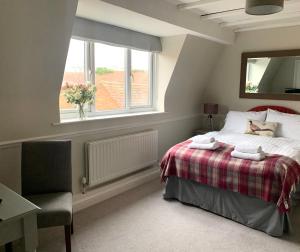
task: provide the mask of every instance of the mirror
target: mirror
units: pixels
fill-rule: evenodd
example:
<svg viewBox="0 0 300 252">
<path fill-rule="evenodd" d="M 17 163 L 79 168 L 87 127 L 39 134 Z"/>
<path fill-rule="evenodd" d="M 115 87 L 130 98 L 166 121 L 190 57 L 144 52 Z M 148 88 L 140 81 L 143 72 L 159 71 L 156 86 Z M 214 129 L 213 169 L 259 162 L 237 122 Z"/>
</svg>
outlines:
<svg viewBox="0 0 300 252">
<path fill-rule="evenodd" d="M 271 99 L 290 100 L 300 100 L 300 50 L 288 50 L 284 51 L 275 51 L 261 52 L 243 53 L 242 56 L 241 71 L 240 94 L 241 99 L 242 98 Z"/>
</svg>

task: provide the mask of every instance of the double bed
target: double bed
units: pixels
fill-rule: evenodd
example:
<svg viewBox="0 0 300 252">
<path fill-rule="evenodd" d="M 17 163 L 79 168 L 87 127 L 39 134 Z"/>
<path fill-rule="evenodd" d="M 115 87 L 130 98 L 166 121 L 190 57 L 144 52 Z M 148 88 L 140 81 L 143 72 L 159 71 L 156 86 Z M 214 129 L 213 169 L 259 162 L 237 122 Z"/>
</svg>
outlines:
<svg viewBox="0 0 300 252">
<path fill-rule="evenodd" d="M 223 146 L 218 150 L 192 150 L 187 147 L 192 139 L 187 140 L 172 147 L 165 155 L 161 163 L 161 177 L 166 183 L 164 198 L 168 200 L 175 199 L 181 202 L 193 205 L 212 212 L 238 222 L 252 228 L 263 231 L 272 236 L 281 236 L 292 229 L 292 222 L 289 215 L 297 203 L 297 195 L 300 188 L 298 184 L 300 180 L 300 139 L 288 137 L 271 137 L 247 134 L 226 130 L 222 130 L 218 132 L 210 132 L 205 135 L 215 138 Z M 234 158 L 229 155 L 234 147 L 241 142 L 258 145 L 268 154 L 264 161 L 252 161 Z M 251 111 L 265 111 L 269 109 L 296 115 L 295 111 L 282 107 L 265 106 L 251 109 Z"/>
</svg>

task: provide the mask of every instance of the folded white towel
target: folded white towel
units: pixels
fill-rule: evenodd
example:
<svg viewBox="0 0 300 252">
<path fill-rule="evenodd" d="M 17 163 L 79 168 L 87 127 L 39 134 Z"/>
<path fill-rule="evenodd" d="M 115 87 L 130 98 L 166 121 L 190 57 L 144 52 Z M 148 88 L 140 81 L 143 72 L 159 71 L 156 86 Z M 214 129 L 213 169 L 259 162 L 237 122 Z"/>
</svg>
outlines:
<svg viewBox="0 0 300 252">
<path fill-rule="evenodd" d="M 202 144 L 207 144 L 215 142 L 215 138 L 213 137 L 211 137 L 203 135 L 198 135 L 194 137 L 193 136 L 193 140 L 195 143 Z"/>
<path fill-rule="evenodd" d="M 256 153 L 255 154 L 240 152 L 235 150 L 231 152 L 231 156 L 237 158 L 243 159 L 247 159 L 257 161 L 263 160 L 265 158 L 265 154 L 264 152 Z"/>
<path fill-rule="evenodd" d="M 242 143 L 235 146 L 235 151 L 241 152 L 244 153 L 248 153 L 252 154 L 261 153 L 262 151 L 262 147 L 258 145 L 246 143 Z"/>
<path fill-rule="evenodd" d="M 220 147 L 220 146 L 219 142 L 215 142 L 204 144 L 200 144 L 195 142 L 191 142 L 188 146 L 188 148 L 195 149 L 201 149 L 210 150 L 214 150 Z"/>
</svg>

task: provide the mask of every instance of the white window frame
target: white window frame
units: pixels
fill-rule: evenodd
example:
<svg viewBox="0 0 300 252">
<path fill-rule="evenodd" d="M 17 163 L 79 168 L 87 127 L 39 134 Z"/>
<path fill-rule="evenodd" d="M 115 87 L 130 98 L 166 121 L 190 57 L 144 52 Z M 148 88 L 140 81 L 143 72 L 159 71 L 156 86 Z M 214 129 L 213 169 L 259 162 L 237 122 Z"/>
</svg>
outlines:
<svg viewBox="0 0 300 252">
<path fill-rule="evenodd" d="M 131 49 L 119 46 L 125 50 L 124 64 L 125 78 L 125 108 L 120 110 L 96 111 L 94 103 L 85 107 L 85 113 L 88 118 L 110 115 L 115 115 L 131 113 L 147 112 L 155 110 L 155 95 L 154 95 L 156 88 L 156 53 L 145 51 L 149 53 L 149 105 L 139 106 L 131 106 L 131 80 L 130 76 L 131 72 Z M 84 74 L 86 83 L 95 83 L 95 49 L 94 44 L 97 43 L 105 44 L 105 43 L 96 41 L 88 40 L 76 37 L 71 38 L 74 39 L 84 41 Z M 60 109 L 60 113 L 61 119 L 71 119 L 78 118 L 78 113 L 77 109 Z M 110 46 L 118 47 L 114 45 Z"/>
</svg>

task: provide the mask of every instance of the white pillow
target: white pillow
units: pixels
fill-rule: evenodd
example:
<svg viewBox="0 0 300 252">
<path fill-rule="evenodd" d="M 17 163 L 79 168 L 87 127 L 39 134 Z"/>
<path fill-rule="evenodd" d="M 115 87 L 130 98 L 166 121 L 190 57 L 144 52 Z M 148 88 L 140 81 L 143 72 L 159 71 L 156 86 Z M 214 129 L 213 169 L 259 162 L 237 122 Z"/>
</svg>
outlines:
<svg viewBox="0 0 300 252">
<path fill-rule="evenodd" d="M 269 108 L 267 112 L 267 116 L 266 120 L 269 122 L 277 122 L 278 126 L 276 131 L 275 136 L 279 137 L 283 137 L 295 139 L 300 140 L 300 115 L 284 113 L 280 112 L 270 109 Z"/>
<path fill-rule="evenodd" d="M 247 112 L 233 111 L 229 111 L 227 115 L 225 120 L 225 124 L 222 130 L 220 130 L 224 132 L 224 131 L 236 133 L 245 133 L 247 126 L 248 119 L 250 119 L 260 121 L 265 121 L 266 117 L 267 111 L 255 112 Z"/>
</svg>

